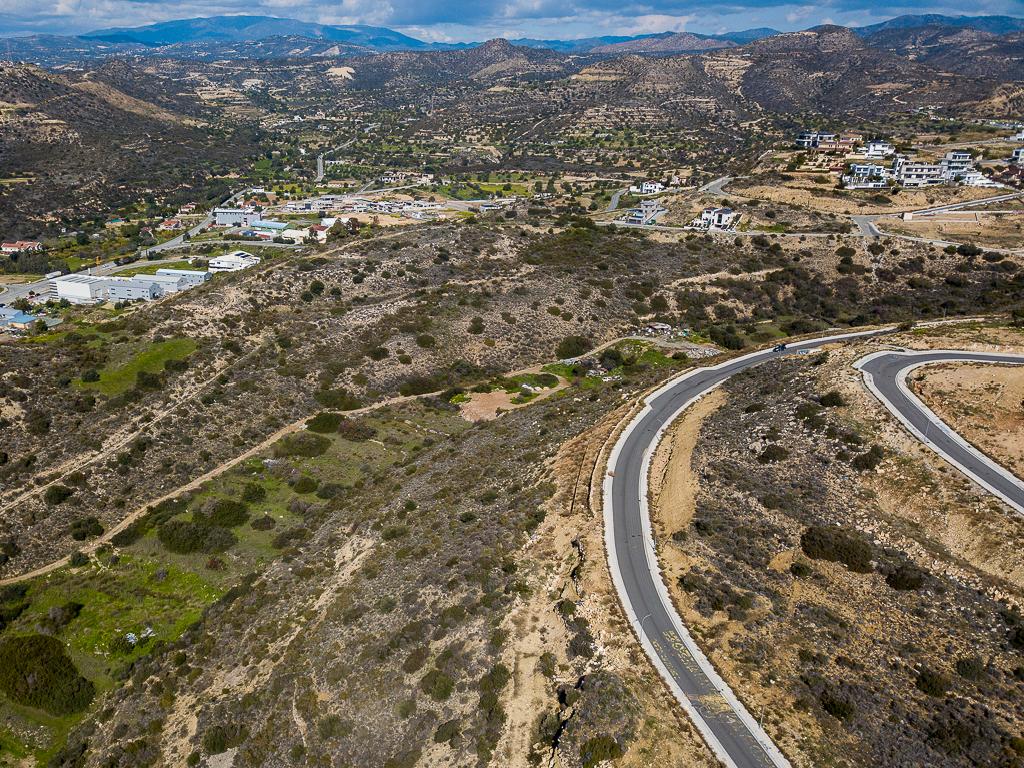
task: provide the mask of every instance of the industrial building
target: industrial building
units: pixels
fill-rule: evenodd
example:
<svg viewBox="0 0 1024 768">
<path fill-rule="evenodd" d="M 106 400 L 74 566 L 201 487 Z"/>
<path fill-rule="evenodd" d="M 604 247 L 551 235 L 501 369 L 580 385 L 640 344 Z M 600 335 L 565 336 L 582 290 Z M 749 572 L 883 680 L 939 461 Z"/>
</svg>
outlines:
<svg viewBox="0 0 1024 768">
<path fill-rule="evenodd" d="M 151 275 L 146 275 L 144 279 L 157 283 L 165 294 L 175 293 L 186 290 L 190 287 L 188 283 L 184 277 L 179 275 L 168 275 L 155 274 Z"/>
<path fill-rule="evenodd" d="M 237 271 L 249 268 L 260 264 L 260 258 L 244 251 L 239 250 L 211 259 L 208 264 L 209 270 L 213 272 Z"/>
<path fill-rule="evenodd" d="M 152 279 L 153 276 L 141 276 L 122 278 L 117 277 L 107 278 L 107 298 L 111 301 L 116 301 L 155 300 L 165 294 L 160 284 Z"/>
<path fill-rule="evenodd" d="M 234 227 L 249 225 L 250 221 L 255 221 L 259 219 L 259 215 L 251 208 L 215 208 L 213 212 L 215 226 Z"/>
<path fill-rule="evenodd" d="M 186 281 L 187 287 L 194 287 L 203 284 L 211 279 L 211 273 L 207 271 L 166 268 L 161 268 L 156 271 L 156 276 L 167 275 L 177 276 L 182 278 Z"/>
<path fill-rule="evenodd" d="M 50 293 L 58 299 L 62 299 L 74 304 L 93 304 L 101 302 L 106 299 L 107 279 L 105 278 L 86 274 L 70 274 L 57 277 L 50 280 Z"/>
</svg>

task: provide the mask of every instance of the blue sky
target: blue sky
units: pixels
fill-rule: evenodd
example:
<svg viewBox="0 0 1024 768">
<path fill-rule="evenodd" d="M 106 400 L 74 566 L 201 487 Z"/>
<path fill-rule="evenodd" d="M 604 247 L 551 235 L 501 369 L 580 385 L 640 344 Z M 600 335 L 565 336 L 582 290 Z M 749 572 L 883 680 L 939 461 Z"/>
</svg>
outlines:
<svg viewBox="0 0 1024 768">
<path fill-rule="evenodd" d="M 576 38 L 597 35 L 682 31 L 713 33 L 765 26 L 787 31 L 825 23 L 864 25 L 904 13 L 993 14 L 1024 16 L 1024 0 L 979 0 L 950 5 L 938 0 L 898 0 L 898 4 L 880 7 L 876 0 L 825 0 L 811 4 L 765 0 L 724 0 L 718 3 L 694 0 L 497 0 L 468 2 L 457 0 L 245 0 L 0 0 L 0 35 L 39 33 L 69 34 L 113 26 L 137 26 L 170 19 L 227 14 L 253 14 L 294 18 L 320 23 L 343 24 L 359 23 L 391 27 L 421 39 L 436 41 L 472 41 L 500 37 Z"/>
</svg>

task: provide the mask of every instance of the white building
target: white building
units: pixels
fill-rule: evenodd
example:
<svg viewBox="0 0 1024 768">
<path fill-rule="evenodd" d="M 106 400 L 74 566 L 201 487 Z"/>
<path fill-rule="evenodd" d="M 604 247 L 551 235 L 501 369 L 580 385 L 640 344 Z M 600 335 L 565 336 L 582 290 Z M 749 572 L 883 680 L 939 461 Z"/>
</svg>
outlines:
<svg viewBox="0 0 1024 768">
<path fill-rule="evenodd" d="M 153 276 L 140 275 L 135 277 L 115 277 L 107 278 L 107 299 L 114 302 L 143 300 L 148 301 L 157 299 L 164 295 L 163 289 L 157 281 L 153 280 Z"/>
<path fill-rule="evenodd" d="M 895 147 L 888 141 L 869 141 L 865 147 L 863 153 L 865 157 L 873 159 L 887 157 L 895 154 Z"/>
<path fill-rule="evenodd" d="M 58 298 L 66 300 L 73 304 L 95 304 L 103 301 L 107 295 L 107 278 L 84 274 L 69 274 L 50 279 L 50 293 Z"/>
<path fill-rule="evenodd" d="M 146 280 L 154 282 L 160 287 L 163 293 L 168 294 L 187 290 L 190 286 L 186 278 L 180 275 L 156 274 L 144 276 Z"/>
<path fill-rule="evenodd" d="M 947 180 L 943 166 L 937 164 L 909 161 L 905 156 L 897 156 L 894 162 L 894 169 L 896 177 L 900 185 L 906 188 L 916 188 L 941 184 Z"/>
<path fill-rule="evenodd" d="M 259 220 L 259 215 L 251 208 L 215 208 L 213 212 L 215 225 L 220 226 L 229 227 L 246 226 L 252 221 Z"/>
<path fill-rule="evenodd" d="M 727 229 L 731 227 L 736 217 L 735 213 L 731 208 L 723 207 L 710 207 L 703 210 L 700 219 L 700 225 L 709 229 Z"/>
<path fill-rule="evenodd" d="M 194 287 L 210 280 L 212 275 L 207 271 L 178 269 L 168 268 L 157 269 L 156 276 L 171 275 L 180 277 L 185 280 L 187 287 Z"/>
<path fill-rule="evenodd" d="M 665 189 L 664 185 L 659 182 L 653 181 L 645 181 L 638 185 L 632 185 L 630 188 L 630 193 L 635 194 L 647 195 L 660 193 Z"/>
<path fill-rule="evenodd" d="M 957 150 L 951 150 L 940 160 L 940 164 L 947 179 L 954 180 L 973 169 L 973 160 L 972 155 L 968 152 Z"/>
<path fill-rule="evenodd" d="M 260 262 L 260 258 L 245 251 L 235 251 L 230 253 L 211 259 L 208 265 L 211 272 L 239 271 L 258 265 Z"/>
<path fill-rule="evenodd" d="M 798 136 L 795 142 L 798 147 L 805 149 L 816 148 L 823 142 L 830 142 L 836 140 L 836 134 L 827 132 L 809 131 L 803 131 Z"/>
<path fill-rule="evenodd" d="M 1024 165 L 1024 147 L 1020 147 L 1013 150 L 1011 157 L 1011 162 L 1018 165 Z"/>
<path fill-rule="evenodd" d="M 971 170 L 960 175 L 958 178 L 959 183 L 966 186 L 989 188 L 1002 188 L 1006 186 L 987 177 L 981 171 L 975 170 Z"/>
<path fill-rule="evenodd" d="M 875 164 L 851 164 L 848 173 L 842 176 L 842 186 L 847 189 L 882 189 L 888 186 L 889 171 L 885 167 Z"/>
</svg>

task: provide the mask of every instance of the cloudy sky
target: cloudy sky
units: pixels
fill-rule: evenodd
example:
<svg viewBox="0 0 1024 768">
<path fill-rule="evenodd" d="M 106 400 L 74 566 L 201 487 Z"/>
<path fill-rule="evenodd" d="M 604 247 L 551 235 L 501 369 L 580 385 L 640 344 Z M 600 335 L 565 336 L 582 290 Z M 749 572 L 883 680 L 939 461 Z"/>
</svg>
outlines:
<svg viewBox="0 0 1024 768">
<path fill-rule="evenodd" d="M 780 0 L 725 0 L 719 4 L 695 0 L 451 0 L 206 0 L 0 0 L 0 36 L 39 33 L 69 34 L 114 26 L 138 26 L 159 21 L 202 16 L 247 14 L 286 17 L 327 24 L 366 24 L 390 27 L 422 39 L 434 41 L 472 41 L 498 37 L 532 37 L 564 39 L 613 34 L 627 35 L 667 31 L 722 32 L 764 26 L 787 31 L 825 23 L 864 25 L 904 13 L 997 14 L 1024 16 L 1024 0 L 898 0 L 896 5 L 883 5 L 874 0 L 822 0 L 811 5 Z"/>
</svg>

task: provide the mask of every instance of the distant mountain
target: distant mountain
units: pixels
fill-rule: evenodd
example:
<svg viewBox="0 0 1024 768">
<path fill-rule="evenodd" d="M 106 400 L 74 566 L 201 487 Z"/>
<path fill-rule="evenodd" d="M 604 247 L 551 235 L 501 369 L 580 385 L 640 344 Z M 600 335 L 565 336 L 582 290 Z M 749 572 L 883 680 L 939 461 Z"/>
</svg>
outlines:
<svg viewBox="0 0 1024 768">
<path fill-rule="evenodd" d="M 88 40 L 101 40 L 109 43 L 134 44 L 156 47 L 187 43 L 216 42 L 250 42 L 269 38 L 294 36 L 312 39 L 319 39 L 381 51 L 394 50 L 420 50 L 433 47 L 424 42 L 386 28 L 360 25 L 336 26 L 315 24 L 292 19 L 261 16 L 215 16 L 217 17 L 184 19 L 158 23 L 140 27 L 97 30 L 80 36 Z"/>
<path fill-rule="evenodd" d="M 969 28 L 959 28 L 947 26 L 927 26 L 907 28 L 891 28 L 879 31 L 864 39 L 872 47 L 883 48 L 909 60 L 925 64 L 939 71 L 1006 81 L 1024 81 L 1024 31 L 1001 35 Z"/>
<path fill-rule="evenodd" d="M 534 48 L 543 48 L 562 53 L 576 54 L 589 52 L 595 48 L 602 46 L 645 39 L 656 36 L 654 33 L 634 36 L 604 36 L 565 40 L 547 40 L 528 38 L 519 38 L 508 41 L 513 45 Z"/>
<path fill-rule="evenodd" d="M 875 24 L 854 29 L 859 35 L 867 37 L 884 30 L 899 29 L 908 29 L 918 27 L 945 27 L 968 28 L 1000 35 L 1024 30 L 1024 19 L 1006 16 L 949 16 L 937 14 L 927 14 L 923 15 L 903 15 Z"/>
<path fill-rule="evenodd" d="M 719 40 L 724 40 L 734 42 L 741 45 L 765 38 L 771 37 L 782 33 L 775 29 L 766 27 L 762 27 L 714 35 L 709 35 L 708 37 Z"/>
<path fill-rule="evenodd" d="M 737 45 L 735 42 L 686 32 L 664 33 L 634 40 L 595 47 L 590 53 L 621 55 L 631 53 L 666 54 L 688 52 L 694 52 L 733 47 Z"/>
<path fill-rule="evenodd" d="M 714 50 L 742 45 L 781 34 L 778 30 L 770 28 L 756 28 L 741 31 L 712 35 L 684 32 L 669 32 L 639 36 L 621 41 L 598 45 L 590 49 L 589 53 L 618 55 L 632 53 L 660 55 Z"/>
</svg>

